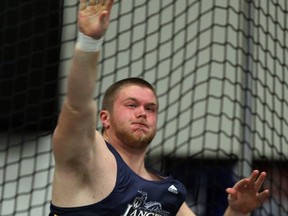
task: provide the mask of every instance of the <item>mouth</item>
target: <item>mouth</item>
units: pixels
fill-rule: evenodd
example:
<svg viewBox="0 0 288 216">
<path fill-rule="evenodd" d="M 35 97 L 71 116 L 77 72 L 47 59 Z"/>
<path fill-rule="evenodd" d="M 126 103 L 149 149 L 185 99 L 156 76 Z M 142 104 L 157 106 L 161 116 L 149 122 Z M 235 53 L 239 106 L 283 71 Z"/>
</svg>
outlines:
<svg viewBox="0 0 288 216">
<path fill-rule="evenodd" d="M 142 122 L 133 122 L 132 125 L 134 125 L 142 127 L 148 128 L 148 125 Z"/>
</svg>

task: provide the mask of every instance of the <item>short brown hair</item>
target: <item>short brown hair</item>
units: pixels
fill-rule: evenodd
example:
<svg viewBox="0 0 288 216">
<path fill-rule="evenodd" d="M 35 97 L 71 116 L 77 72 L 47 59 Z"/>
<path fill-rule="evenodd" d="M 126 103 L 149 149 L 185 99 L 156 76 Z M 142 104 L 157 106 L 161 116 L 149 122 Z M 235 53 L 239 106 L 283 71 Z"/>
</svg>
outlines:
<svg viewBox="0 0 288 216">
<path fill-rule="evenodd" d="M 145 87 L 149 88 L 154 94 L 156 98 L 158 97 L 154 88 L 150 83 L 143 79 L 136 77 L 132 77 L 130 78 L 123 79 L 119 81 L 118 81 L 110 86 L 106 91 L 103 98 L 102 105 L 102 110 L 106 110 L 110 112 L 112 112 L 113 108 L 113 105 L 118 92 L 124 87 L 127 86 L 133 85 Z M 157 103 L 158 103 L 158 99 L 157 98 Z"/>
</svg>

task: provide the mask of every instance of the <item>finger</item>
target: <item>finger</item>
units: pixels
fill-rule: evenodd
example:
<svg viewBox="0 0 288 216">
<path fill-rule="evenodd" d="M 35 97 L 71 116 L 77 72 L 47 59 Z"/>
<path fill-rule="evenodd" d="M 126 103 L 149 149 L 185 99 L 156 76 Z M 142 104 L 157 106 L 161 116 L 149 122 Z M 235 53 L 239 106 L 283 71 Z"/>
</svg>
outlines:
<svg viewBox="0 0 288 216">
<path fill-rule="evenodd" d="M 103 25 L 106 25 L 109 18 L 108 15 L 107 11 L 103 11 L 100 15 L 100 20 Z"/>
<path fill-rule="evenodd" d="M 246 178 L 244 179 L 243 179 L 237 182 L 233 187 L 234 188 L 237 190 L 240 190 L 247 187 L 247 186 L 249 183 L 250 185 L 249 180 L 250 179 Z"/>
<path fill-rule="evenodd" d="M 228 194 L 227 198 L 229 202 L 235 202 L 238 198 L 236 190 L 235 190 L 232 188 L 227 188 L 226 191 Z"/>
<path fill-rule="evenodd" d="M 84 10 L 86 7 L 86 0 L 80 0 L 79 10 Z"/>
<path fill-rule="evenodd" d="M 236 189 L 231 188 L 227 188 L 226 191 L 229 195 L 230 196 L 236 197 L 234 196 L 237 194 L 235 190 Z"/>
<path fill-rule="evenodd" d="M 261 205 L 268 196 L 269 198 L 269 193 L 270 195 L 269 190 L 265 189 L 267 190 L 265 190 L 257 195 L 259 196 L 257 197 L 260 203 Z"/>
<path fill-rule="evenodd" d="M 105 1 L 105 5 L 106 7 L 108 12 L 111 11 L 112 6 L 114 2 L 114 0 L 107 0 Z"/>
<path fill-rule="evenodd" d="M 259 171 L 257 170 L 253 170 L 253 171 L 248 179 L 248 183 L 249 185 L 253 185 L 254 186 L 256 180 L 257 180 L 259 173 Z"/>
<path fill-rule="evenodd" d="M 100 18 L 102 24 L 107 26 L 109 25 L 110 15 L 113 4 L 114 1 L 112 0 L 99 0 L 98 3 L 99 4 L 103 4 L 101 5 L 103 10 L 101 15 Z"/>
<path fill-rule="evenodd" d="M 91 6 L 95 6 L 96 4 L 96 0 L 89 0 L 89 5 Z"/>
<path fill-rule="evenodd" d="M 104 6 L 105 4 L 105 0 L 98 0 L 98 4 Z"/>
<path fill-rule="evenodd" d="M 261 172 L 259 176 L 258 177 L 258 178 L 255 183 L 255 189 L 258 191 L 261 187 L 263 183 L 264 182 L 267 175 L 266 172 Z"/>
</svg>

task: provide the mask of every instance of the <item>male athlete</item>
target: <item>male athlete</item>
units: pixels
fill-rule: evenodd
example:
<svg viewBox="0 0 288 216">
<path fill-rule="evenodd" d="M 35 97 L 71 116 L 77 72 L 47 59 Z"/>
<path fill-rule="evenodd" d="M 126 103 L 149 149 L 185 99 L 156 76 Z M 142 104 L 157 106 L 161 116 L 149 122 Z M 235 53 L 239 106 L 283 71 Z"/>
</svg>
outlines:
<svg viewBox="0 0 288 216">
<path fill-rule="evenodd" d="M 80 0 L 80 8 L 78 16 L 79 33 L 68 79 L 67 95 L 65 99 L 53 137 L 53 151 L 56 163 L 54 176 L 50 216 L 126 216 L 130 215 L 161 216 L 195 216 L 185 202 L 186 191 L 184 185 L 170 177 L 163 176 L 157 172 L 146 167 L 144 161 L 147 147 L 155 136 L 156 130 L 158 110 L 158 100 L 153 87 L 147 82 L 139 78 L 129 78 L 119 81 L 108 88 L 105 94 L 99 117 L 102 123 L 103 128 L 102 132 L 96 131 L 96 119 L 97 111 L 93 96 L 97 75 L 97 64 L 99 57 L 99 52 L 104 35 L 109 25 L 110 15 L 114 0 L 89 0 Z M 247 215 L 259 206 L 268 195 L 268 189 L 258 193 L 267 173 L 254 170 L 250 177 L 237 182 L 234 187 L 227 189 L 229 204 L 225 213 L 226 216 L 242 216 Z"/>
</svg>

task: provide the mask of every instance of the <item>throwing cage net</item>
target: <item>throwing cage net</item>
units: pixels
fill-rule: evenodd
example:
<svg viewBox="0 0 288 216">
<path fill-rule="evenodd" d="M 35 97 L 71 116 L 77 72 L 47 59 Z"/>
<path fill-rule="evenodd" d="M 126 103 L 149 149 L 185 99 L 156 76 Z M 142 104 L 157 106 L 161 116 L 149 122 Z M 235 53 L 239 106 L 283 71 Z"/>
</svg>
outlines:
<svg viewBox="0 0 288 216">
<path fill-rule="evenodd" d="M 259 1 L 235 1 L 231 0 L 217 1 L 182 0 L 178 1 L 167 0 L 157 1 L 123 1 L 115 1 L 111 17 L 111 23 L 101 53 L 100 70 L 95 97 L 100 108 L 104 91 L 110 84 L 120 79 L 134 76 L 141 77 L 152 83 L 158 92 L 160 104 L 158 124 L 158 133 L 147 151 L 147 162 L 164 172 L 172 175 L 184 183 L 188 190 L 187 203 L 197 215 L 222 215 L 227 204 L 225 188 L 233 185 L 236 180 L 248 176 L 253 169 L 265 170 L 268 174 L 264 187 L 270 189 L 271 197 L 251 215 L 288 215 L 288 175 L 287 171 L 288 147 L 288 79 L 287 50 L 288 4 L 285 0 Z M 78 4 L 76 0 L 58 1 L 46 1 L 38 0 L 14 1 L 2 0 L 0 4 L 0 42 L 0 104 L 0 215 L 48 215 L 51 196 L 51 189 L 54 164 L 51 148 L 51 137 L 65 92 L 66 80 L 77 32 L 76 21 Z"/>
</svg>

